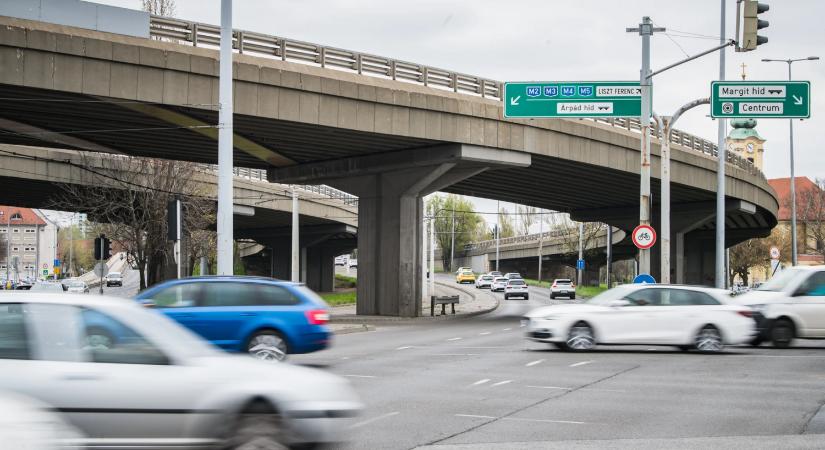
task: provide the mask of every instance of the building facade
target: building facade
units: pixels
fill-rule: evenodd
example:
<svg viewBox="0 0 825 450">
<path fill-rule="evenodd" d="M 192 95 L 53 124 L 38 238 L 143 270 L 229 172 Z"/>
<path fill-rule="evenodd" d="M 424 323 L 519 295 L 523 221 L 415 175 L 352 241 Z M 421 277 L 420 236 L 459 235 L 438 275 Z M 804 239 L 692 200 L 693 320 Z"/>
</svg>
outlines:
<svg viewBox="0 0 825 450">
<path fill-rule="evenodd" d="M 0 206 L 0 279 L 10 278 L 14 280 L 31 280 L 40 279 L 54 274 L 54 263 L 57 253 L 57 237 L 58 227 L 38 210 L 27 208 L 4 206 Z"/>
</svg>

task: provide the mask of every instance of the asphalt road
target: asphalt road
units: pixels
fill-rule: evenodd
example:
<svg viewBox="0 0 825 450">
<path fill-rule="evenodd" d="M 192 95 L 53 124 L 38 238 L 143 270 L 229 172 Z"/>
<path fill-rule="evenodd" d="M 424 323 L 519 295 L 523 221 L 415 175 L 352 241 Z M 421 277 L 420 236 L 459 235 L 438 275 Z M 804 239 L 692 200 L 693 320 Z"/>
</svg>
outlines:
<svg viewBox="0 0 825 450">
<path fill-rule="evenodd" d="M 602 347 L 591 353 L 566 353 L 523 340 L 519 318 L 532 308 L 550 303 L 546 290 L 531 288 L 531 300 L 503 300 L 496 311 L 471 318 L 415 325 L 379 326 L 376 331 L 337 336 L 331 350 L 290 357 L 293 363 L 317 366 L 350 379 L 368 407 L 352 428 L 352 440 L 343 449 L 482 448 L 823 448 L 825 434 L 825 413 L 815 416 L 825 401 L 825 342 L 802 341 L 803 348 L 786 349 L 734 347 L 719 355 L 684 353 L 668 347 Z M 502 295 L 481 291 L 477 295 Z"/>
<path fill-rule="evenodd" d="M 104 294 L 119 297 L 130 298 L 135 296 L 139 290 L 139 272 L 130 268 L 127 264 L 122 272 L 123 280 L 123 286 L 116 286 L 106 287 L 104 283 Z M 96 287 L 91 290 L 92 295 L 99 292 L 99 288 Z"/>
</svg>

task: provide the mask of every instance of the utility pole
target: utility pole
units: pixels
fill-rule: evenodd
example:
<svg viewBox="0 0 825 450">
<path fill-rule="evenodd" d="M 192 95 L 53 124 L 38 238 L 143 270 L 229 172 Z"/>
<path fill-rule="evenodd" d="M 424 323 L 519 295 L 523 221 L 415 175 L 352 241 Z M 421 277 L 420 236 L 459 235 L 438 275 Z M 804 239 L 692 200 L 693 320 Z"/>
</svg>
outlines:
<svg viewBox="0 0 825 450">
<path fill-rule="evenodd" d="M 450 268 L 450 272 L 454 271 L 454 260 L 455 238 L 455 210 L 453 205 L 452 216 L 452 220 L 451 243 L 451 249 Z"/>
<path fill-rule="evenodd" d="M 292 228 L 291 263 L 291 281 L 296 282 L 300 282 L 300 253 L 299 230 L 299 201 L 294 185 L 292 188 Z"/>
<path fill-rule="evenodd" d="M 789 119 L 789 139 L 790 161 L 790 184 L 791 206 L 792 213 L 791 218 L 792 264 L 795 267 L 798 263 L 797 226 L 797 214 L 796 210 L 797 206 L 796 198 L 795 179 L 794 147 L 793 130 L 793 119 Z M 780 60 L 774 59 L 762 59 L 763 62 L 784 62 L 788 64 L 788 80 L 792 82 L 792 71 L 791 67 L 793 62 L 809 60 L 819 60 L 819 56 L 810 56 L 806 58 Z"/>
<path fill-rule="evenodd" d="M 719 118 L 717 147 L 718 151 L 716 221 L 715 253 L 716 283 L 716 288 L 724 288 L 726 283 L 725 264 L 725 185 L 726 149 L 725 142 L 726 120 Z M 725 34 L 725 18 L 726 4 L 725 0 L 720 0 L 721 9 L 720 32 L 720 45 L 725 43 L 726 39 Z M 725 81 L 725 50 L 723 46 L 720 52 L 719 81 Z"/>
<path fill-rule="evenodd" d="M 429 281 L 430 289 L 429 288 L 430 295 L 435 295 L 434 285 L 435 265 L 434 267 L 435 255 L 435 233 L 436 215 L 433 211 L 432 216 L 429 239 L 430 241 L 430 253 L 429 257 L 430 277 Z M 442 248 L 442 261 L 443 259 L 443 250 Z"/>
<path fill-rule="evenodd" d="M 652 81 L 650 67 L 650 38 L 654 32 L 664 32 L 665 28 L 654 27 L 651 18 L 645 15 L 637 28 L 627 28 L 626 32 L 637 32 L 642 38 L 642 63 L 640 75 L 641 97 L 641 115 L 640 119 L 641 143 L 641 165 L 640 196 L 640 224 L 650 225 L 651 214 L 650 163 L 650 126 L 652 102 Z M 644 273 L 650 273 L 651 254 L 650 249 L 639 249 L 639 272 Z"/>
<path fill-rule="evenodd" d="M 540 284 L 542 275 L 542 258 L 543 236 L 543 231 L 544 211 L 545 210 L 541 209 L 539 214 L 540 222 L 539 242 L 538 253 L 538 274 L 537 279 Z"/>
<path fill-rule="evenodd" d="M 76 213 L 73 213 L 69 228 L 70 236 L 69 260 L 68 269 L 70 277 L 74 276 L 73 250 L 74 245 L 73 243 L 74 239 L 73 239 L 75 220 Z"/>
<path fill-rule="evenodd" d="M 579 236 L 578 259 L 581 260 L 583 259 L 583 227 L 584 223 L 580 221 L 579 226 Z M 579 270 L 577 263 L 577 272 L 578 276 L 577 283 L 580 287 L 582 284 L 583 274 L 583 270 Z"/>
<path fill-rule="evenodd" d="M 611 277 L 612 255 L 612 226 L 608 225 L 607 229 L 606 248 L 606 285 L 609 290 L 611 287 Z"/>
<path fill-rule="evenodd" d="M 497 201 L 497 217 L 495 230 L 496 250 L 496 254 L 495 271 L 499 271 L 500 247 L 500 201 Z"/>
<path fill-rule="evenodd" d="M 233 41 L 232 22 L 232 0 L 221 0 L 220 62 L 219 67 L 219 84 L 218 191 L 217 226 L 217 275 L 232 275 L 234 270 L 233 221 L 233 175 L 232 171 L 233 159 L 233 110 L 232 45 Z"/>
</svg>

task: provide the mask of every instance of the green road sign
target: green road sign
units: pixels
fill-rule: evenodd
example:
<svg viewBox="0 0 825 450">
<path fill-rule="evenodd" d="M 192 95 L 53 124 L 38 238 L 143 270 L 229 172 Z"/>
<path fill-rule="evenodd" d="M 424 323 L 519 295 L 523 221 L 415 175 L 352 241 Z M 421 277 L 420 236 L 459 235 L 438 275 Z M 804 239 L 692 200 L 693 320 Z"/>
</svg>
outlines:
<svg viewBox="0 0 825 450">
<path fill-rule="evenodd" d="M 575 117 L 641 117 L 641 88 L 639 82 L 604 82 L 600 81 L 586 82 L 566 82 L 551 81 L 547 82 L 506 82 L 504 89 L 504 118 L 552 118 Z"/>
<path fill-rule="evenodd" d="M 810 118 L 810 81 L 731 81 L 712 81 L 711 86 L 711 117 L 716 118 Z"/>
</svg>

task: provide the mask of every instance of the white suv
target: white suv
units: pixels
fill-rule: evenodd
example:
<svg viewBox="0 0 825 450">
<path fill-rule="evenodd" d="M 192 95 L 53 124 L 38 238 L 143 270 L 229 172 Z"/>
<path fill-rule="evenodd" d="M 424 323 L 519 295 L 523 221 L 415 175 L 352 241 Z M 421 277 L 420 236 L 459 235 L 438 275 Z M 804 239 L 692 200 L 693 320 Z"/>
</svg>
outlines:
<svg viewBox="0 0 825 450">
<path fill-rule="evenodd" d="M 567 297 L 572 300 L 576 298 L 576 288 L 575 284 L 569 279 L 555 279 L 551 287 L 550 298 L 554 299 L 559 296 Z"/>
<path fill-rule="evenodd" d="M 475 284 L 475 288 L 492 288 L 494 277 L 491 275 L 481 275 L 476 279 Z"/>
<path fill-rule="evenodd" d="M 507 283 L 504 290 L 504 297 L 506 301 L 512 297 L 520 297 L 526 300 L 529 300 L 528 286 L 524 280 L 519 278 L 514 279 L 510 279 Z"/>
<path fill-rule="evenodd" d="M 825 339 L 825 266 L 796 266 L 778 273 L 772 279 L 755 289 L 736 297 L 734 302 L 747 305 L 754 309 L 760 333 L 751 344 L 757 345 L 764 341 L 772 341 L 775 347 L 786 348 L 790 346 L 794 338 L 815 339 Z"/>
</svg>

